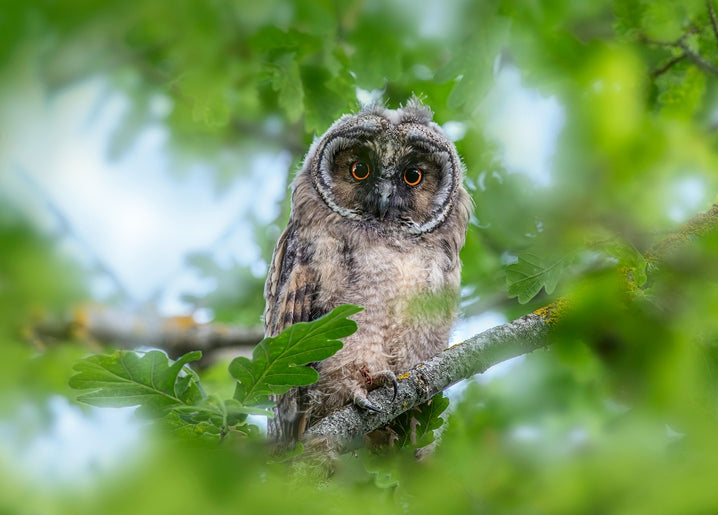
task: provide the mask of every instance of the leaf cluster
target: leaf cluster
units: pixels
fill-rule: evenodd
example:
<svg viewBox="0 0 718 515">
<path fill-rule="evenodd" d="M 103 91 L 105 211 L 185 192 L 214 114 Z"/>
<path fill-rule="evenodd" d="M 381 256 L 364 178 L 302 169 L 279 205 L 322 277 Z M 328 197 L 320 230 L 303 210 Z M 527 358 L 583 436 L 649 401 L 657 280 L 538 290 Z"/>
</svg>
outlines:
<svg viewBox="0 0 718 515">
<path fill-rule="evenodd" d="M 270 395 L 284 393 L 294 386 L 303 386 L 316 382 L 318 374 L 309 364 L 331 356 L 343 346 L 339 339 L 356 332 L 356 323 L 348 318 L 362 309 L 352 305 L 342 305 L 313 322 L 296 324 L 274 337 L 267 337 L 256 346 L 251 359 L 239 356 L 229 364 L 229 372 L 236 381 L 234 397 L 227 399 L 204 391 L 198 375 L 187 365 L 200 359 L 202 355 L 199 351 L 187 353 L 175 361 L 169 360 L 163 352 L 155 350 L 142 354 L 132 351 L 117 351 L 112 354 L 98 354 L 83 359 L 74 366 L 76 373 L 70 380 L 71 388 L 86 391 L 77 396 L 77 400 L 94 406 L 105 407 L 138 406 L 138 415 L 162 420 L 177 432 L 212 438 L 223 437 L 230 433 L 256 433 L 257 429 L 247 423 L 247 414 L 272 416 Z"/>
<path fill-rule="evenodd" d="M 441 416 L 449 406 L 449 399 L 440 393 L 428 401 L 403 413 L 392 421 L 389 427 L 395 436 L 394 444 L 395 448 L 423 448 L 435 442 L 436 430 L 442 427 L 444 420 Z"/>
<path fill-rule="evenodd" d="M 648 263 L 645 257 L 629 243 L 616 238 L 610 240 L 592 243 L 581 249 L 559 256 L 548 250 L 536 247 L 518 254 L 516 262 L 506 266 L 506 284 L 509 297 L 517 297 L 520 303 L 524 304 L 532 300 L 543 290 L 547 296 L 552 295 L 560 280 L 596 272 L 603 269 L 613 269 L 624 275 L 629 290 L 634 293 L 646 284 Z"/>
</svg>

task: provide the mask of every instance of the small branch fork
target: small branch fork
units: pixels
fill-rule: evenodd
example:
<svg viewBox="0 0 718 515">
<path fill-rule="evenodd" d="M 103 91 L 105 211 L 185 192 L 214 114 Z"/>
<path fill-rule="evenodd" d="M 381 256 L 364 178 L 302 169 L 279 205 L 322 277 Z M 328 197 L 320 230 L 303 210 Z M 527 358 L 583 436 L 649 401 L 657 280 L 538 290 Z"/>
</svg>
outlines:
<svg viewBox="0 0 718 515">
<path fill-rule="evenodd" d="M 683 51 L 685 56 L 694 64 L 704 71 L 713 75 L 718 76 L 718 68 L 693 51 L 685 42 L 686 41 L 681 40 L 678 45 Z"/>
<path fill-rule="evenodd" d="M 718 76 L 718 66 L 711 63 L 703 57 L 692 50 L 686 42 L 687 37 L 697 31 L 696 27 L 691 27 L 682 37 L 675 41 L 671 42 L 659 41 L 653 40 L 644 35 L 641 35 L 641 40 L 650 45 L 681 49 L 682 53 L 671 59 L 662 66 L 651 73 L 652 78 L 656 78 L 665 73 L 682 60 L 687 59 L 699 68 L 705 72 L 713 75 Z M 711 0 L 706 0 L 706 5 L 710 20 L 713 33 L 718 44 L 718 19 Z"/>
</svg>

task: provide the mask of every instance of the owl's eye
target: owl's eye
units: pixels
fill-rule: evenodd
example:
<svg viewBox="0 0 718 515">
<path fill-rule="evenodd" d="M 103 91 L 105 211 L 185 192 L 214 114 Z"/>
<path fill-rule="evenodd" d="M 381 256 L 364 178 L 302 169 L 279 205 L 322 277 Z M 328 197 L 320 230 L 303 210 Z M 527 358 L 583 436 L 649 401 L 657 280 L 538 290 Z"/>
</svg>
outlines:
<svg viewBox="0 0 718 515">
<path fill-rule="evenodd" d="M 370 167 L 366 163 L 357 161 L 351 165 L 351 174 L 353 178 L 359 181 L 362 181 L 368 178 L 370 173 Z"/>
<path fill-rule="evenodd" d="M 414 186 L 418 185 L 421 181 L 423 177 L 422 171 L 418 168 L 407 168 L 404 172 L 404 181 L 410 186 Z"/>
</svg>

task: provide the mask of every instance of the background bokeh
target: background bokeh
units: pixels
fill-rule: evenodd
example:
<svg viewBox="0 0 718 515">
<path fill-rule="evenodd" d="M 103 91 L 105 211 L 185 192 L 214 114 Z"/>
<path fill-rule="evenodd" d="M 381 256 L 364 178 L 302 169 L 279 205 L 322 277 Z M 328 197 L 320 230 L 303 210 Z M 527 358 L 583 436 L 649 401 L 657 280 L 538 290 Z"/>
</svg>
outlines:
<svg viewBox="0 0 718 515">
<path fill-rule="evenodd" d="M 718 199 L 718 27 L 713 0 L 491 1 L 247 1 L 169 2 L 0 1 L 0 391 L 0 512 L 29 513 L 216 511 L 335 511 L 692 512 L 715 510 L 717 467 L 718 237 L 710 229 L 656 256 L 648 250 Z M 457 387 L 437 452 L 421 465 L 402 454 L 381 459 L 365 453 L 344 457 L 337 475 L 321 488 L 293 480 L 286 465 L 269 461 L 261 437 L 208 445 L 152 431 L 126 410 L 97 410 L 77 405 L 67 384 L 75 359 L 103 349 L 82 322 L 99 307 L 122 316 L 259 328 L 263 306 L 262 287 L 272 249 L 289 213 L 289 184 L 310 142 L 339 116 L 377 98 L 395 108 L 416 93 L 429 105 L 464 159 L 475 210 L 463 254 L 462 318 L 452 340 L 459 341 L 486 327 L 521 316 L 565 295 L 572 305 L 548 347 Z M 200 373 L 206 386 L 232 395 L 225 360 L 218 358 Z M 530 260 L 537 265 L 538 289 L 522 291 L 509 272 Z"/>
</svg>

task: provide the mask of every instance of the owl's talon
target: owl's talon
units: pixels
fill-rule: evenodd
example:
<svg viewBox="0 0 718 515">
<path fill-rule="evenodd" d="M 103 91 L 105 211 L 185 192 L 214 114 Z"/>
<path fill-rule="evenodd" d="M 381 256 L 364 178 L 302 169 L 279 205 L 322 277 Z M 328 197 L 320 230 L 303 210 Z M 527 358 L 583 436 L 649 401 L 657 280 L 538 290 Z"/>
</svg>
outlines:
<svg viewBox="0 0 718 515">
<path fill-rule="evenodd" d="M 378 385 L 388 386 L 392 386 L 393 392 L 392 403 L 396 398 L 399 387 L 397 378 L 395 374 L 390 370 L 385 370 L 373 376 L 373 381 Z"/>
<path fill-rule="evenodd" d="M 357 393 L 354 396 L 354 404 L 362 408 L 379 413 L 383 413 L 384 411 L 373 404 L 368 399 L 365 394 Z"/>
</svg>

